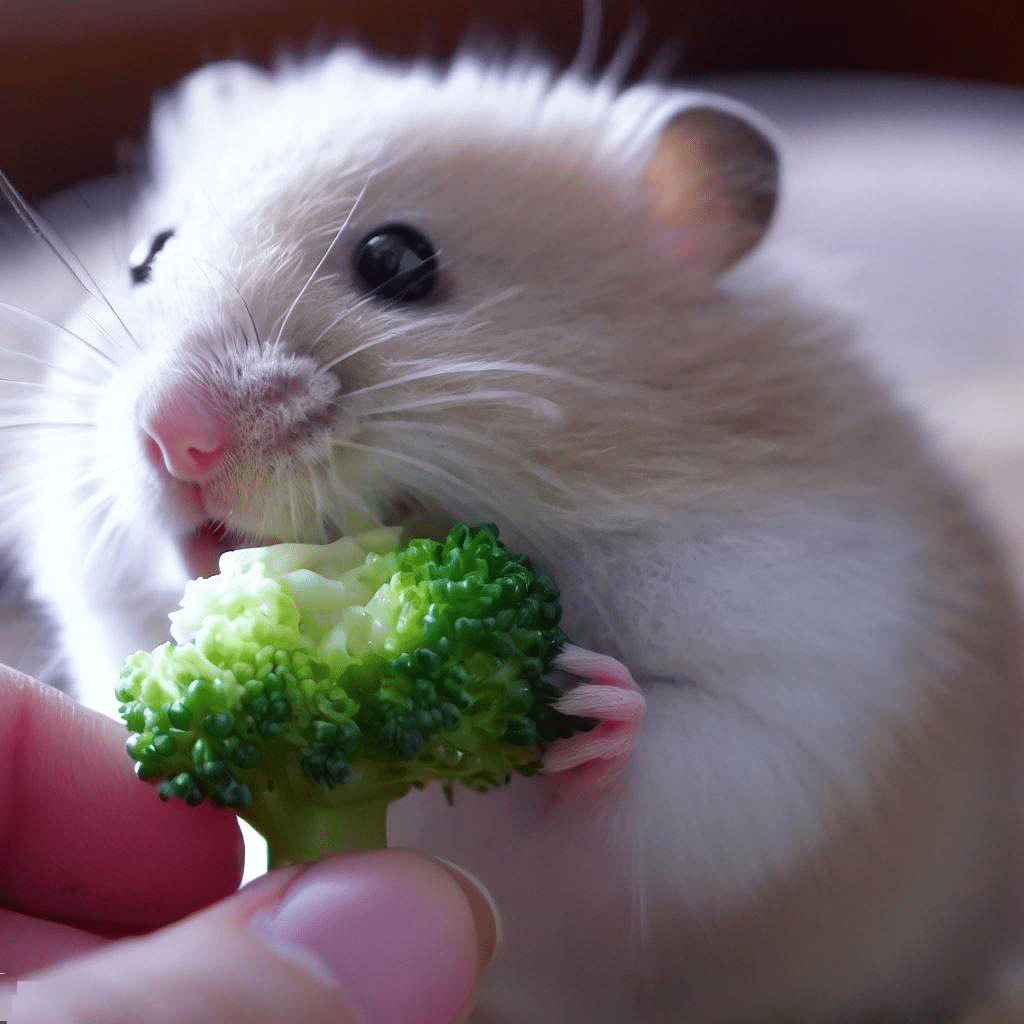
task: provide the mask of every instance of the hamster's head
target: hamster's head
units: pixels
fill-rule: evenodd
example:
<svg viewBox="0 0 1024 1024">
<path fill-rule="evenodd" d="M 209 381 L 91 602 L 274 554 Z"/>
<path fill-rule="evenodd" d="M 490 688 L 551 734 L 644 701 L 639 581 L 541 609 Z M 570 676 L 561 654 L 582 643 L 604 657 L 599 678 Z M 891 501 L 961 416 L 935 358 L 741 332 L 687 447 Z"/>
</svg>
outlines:
<svg viewBox="0 0 1024 1024">
<path fill-rule="evenodd" d="M 688 325 L 712 314 L 721 274 L 757 243 L 771 220 L 778 185 L 775 150 L 748 116 L 723 102 L 646 86 L 623 91 L 530 67 L 495 69 L 464 58 L 442 75 L 426 67 L 392 69 L 345 50 L 319 63 L 269 74 L 238 64 L 215 65 L 196 73 L 156 108 L 151 147 L 152 187 L 139 213 L 139 245 L 125 270 L 132 284 L 112 303 L 131 342 L 120 344 L 97 405 L 99 472 L 118 494 L 113 513 L 176 537 L 193 570 L 209 569 L 210 547 L 289 538 L 316 542 L 377 522 L 467 518 L 517 522 L 583 516 L 616 504 L 672 444 L 642 425 L 687 416 L 672 386 L 683 371 Z"/>
</svg>

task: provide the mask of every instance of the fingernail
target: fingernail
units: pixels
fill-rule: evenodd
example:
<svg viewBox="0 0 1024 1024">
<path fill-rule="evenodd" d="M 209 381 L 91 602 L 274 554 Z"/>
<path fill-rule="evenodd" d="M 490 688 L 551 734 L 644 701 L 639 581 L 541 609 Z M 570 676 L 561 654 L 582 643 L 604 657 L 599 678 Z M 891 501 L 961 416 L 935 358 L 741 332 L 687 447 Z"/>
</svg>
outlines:
<svg viewBox="0 0 1024 1024">
<path fill-rule="evenodd" d="M 443 858 L 436 858 L 453 876 L 469 902 L 477 928 L 478 952 L 478 968 L 481 973 L 495 957 L 502 943 L 502 930 L 501 917 L 495 900 L 480 880 L 465 868 Z"/>
<path fill-rule="evenodd" d="M 396 851 L 362 854 L 329 860 L 308 868 L 298 875 L 279 903 L 254 915 L 250 925 L 275 951 L 337 991 L 353 1017 L 362 1024 L 443 1024 L 455 1020 L 470 999 L 477 980 L 480 958 L 474 910 L 459 882 L 441 866 L 418 855 Z"/>
</svg>

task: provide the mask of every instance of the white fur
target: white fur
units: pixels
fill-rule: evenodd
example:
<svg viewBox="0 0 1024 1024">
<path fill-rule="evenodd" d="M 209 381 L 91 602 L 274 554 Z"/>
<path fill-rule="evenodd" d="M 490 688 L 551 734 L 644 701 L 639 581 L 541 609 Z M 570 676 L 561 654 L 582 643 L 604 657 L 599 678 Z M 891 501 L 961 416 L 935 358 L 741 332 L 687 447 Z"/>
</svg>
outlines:
<svg viewBox="0 0 1024 1024">
<path fill-rule="evenodd" d="M 426 521 L 491 518 L 560 582 L 572 640 L 624 659 L 648 693 L 649 717 L 630 772 L 615 791 L 593 804 L 554 803 L 544 781 L 522 781 L 484 798 L 462 794 L 450 811 L 433 791 L 409 797 L 394 811 L 394 837 L 464 862 L 495 891 L 506 919 L 506 945 L 483 990 L 482 1007 L 508 1024 L 765 1022 L 796 1013 L 809 1024 L 841 1024 L 888 1012 L 922 1024 L 977 983 L 1002 940 L 1013 822 L 1002 801 L 1009 761 L 1002 706 L 1009 684 L 997 615 L 1005 594 L 984 537 L 940 468 L 872 379 L 846 357 L 839 329 L 774 286 L 712 287 L 696 266 L 669 266 L 645 212 L 643 172 L 661 129 L 676 111 L 707 99 L 647 86 L 625 92 L 527 66 L 499 70 L 464 57 L 447 73 L 376 66 L 352 50 L 269 76 L 235 64 L 203 70 L 156 110 L 152 187 L 139 212 L 138 236 L 175 229 L 144 286 L 89 303 L 70 328 L 95 348 L 56 339 L 53 391 L 26 414 L 90 425 L 37 431 L 20 451 L 20 485 L 32 499 L 17 528 L 35 593 L 53 608 L 73 676 L 86 699 L 104 708 L 122 657 L 160 642 L 187 575 L 178 544 L 199 522 L 183 488 L 147 464 L 142 441 L 146 413 L 177 380 L 206 389 L 239 431 L 239 453 L 208 499 L 232 526 L 265 538 L 316 540 L 388 517 L 411 494 Z M 445 270 L 436 303 L 399 309 L 366 301 L 350 277 L 351 246 L 386 220 L 410 220 L 438 242 Z M 67 370 L 96 381 L 74 400 Z M 282 378 L 296 394 L 267 405 Z M 304 423 L 299 441 L 273 440 Z"/>
</svg>

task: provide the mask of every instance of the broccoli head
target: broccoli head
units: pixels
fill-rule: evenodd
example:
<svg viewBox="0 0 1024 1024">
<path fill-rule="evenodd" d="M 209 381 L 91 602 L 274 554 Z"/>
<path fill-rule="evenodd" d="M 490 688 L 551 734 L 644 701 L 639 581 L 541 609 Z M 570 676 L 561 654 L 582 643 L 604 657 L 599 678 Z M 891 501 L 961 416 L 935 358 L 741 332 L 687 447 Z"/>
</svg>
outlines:
<svg viewBox="0 0 1024 1024">
<path fill-rule="evenodd" d="M 556 584 L 502 544 L 495 527 L 457 524 L 443 542 L 419 538 L 401 547 L 400 530 L 383 528 L 327 545 L 284 544 L 229 552 L 221 557 L 219 575 L 189 582 L 179 609 L 171 615 L 171 642 L 128 658 L 116 693 L 131 736 L 126 746 L 140 778 L 159 782 L 160 797 L 232 808 L 267 838 L 271 865 L 310 860 L 345 850 L 386 845 L 386 806 L 412 789 L 437 780 L 451 793 L 455 782 L 482 791 L 539 770 L 544 744 L 589 728 L 593 722 L 554 710 L 565 680 L 553 664 L 564 643 Z"/>
</svg>

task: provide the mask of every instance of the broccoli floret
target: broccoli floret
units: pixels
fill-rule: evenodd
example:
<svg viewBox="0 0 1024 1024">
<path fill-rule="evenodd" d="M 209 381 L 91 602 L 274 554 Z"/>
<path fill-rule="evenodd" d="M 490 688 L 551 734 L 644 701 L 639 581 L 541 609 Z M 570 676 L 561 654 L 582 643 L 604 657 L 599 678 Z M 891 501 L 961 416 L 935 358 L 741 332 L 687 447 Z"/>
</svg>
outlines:
<svg viewBox="0 0 1024 1024">
<path fill-rule="evenodd" d="M 556 584 L 502 544 L 495 527 L 457 524 L 443 542 L 418 538 L 402 548 L 399 529 L 381 529 L 326 545 L 283 544 L 223 554 L 218 575 L 188 583 L 179 611 L 172 613 L 171 642 L 128 658 L 116 693 L 131 736 L 127 745 L 140 779 L 158 781 L 160 797 L 232 808 L 267 838 L 271 865 L 308 861 L 338 852 L 386 845 L 386 806 L 412 789 L 438 779 L 450 795 L 456 781 L 480 792 L 539 770 L 544 745 L 594 724 L 558 712 L 552 706 L 565 687 L 554 661 L 565 640 Z"/>
</svg>

